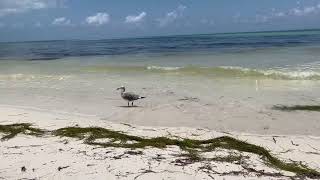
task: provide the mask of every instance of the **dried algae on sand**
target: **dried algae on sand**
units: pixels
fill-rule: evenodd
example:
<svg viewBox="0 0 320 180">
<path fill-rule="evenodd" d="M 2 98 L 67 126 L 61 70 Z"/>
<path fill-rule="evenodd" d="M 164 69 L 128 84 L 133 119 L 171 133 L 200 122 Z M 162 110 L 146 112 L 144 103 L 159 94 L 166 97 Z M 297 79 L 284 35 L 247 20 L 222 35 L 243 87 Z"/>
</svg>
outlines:
<svg viewBox="0 0 320 180">
<path fill-rule="evenodd" d="M 215 151 L 216 149 L 235 150 L 235 151 L 249 153 L 257 155 L 265 165 L 279 170 L 288 171 L 296 174 L 297 177 L 320 178 L 320 174 L 317 170 L 312 169 L 301 163 L 295 162 L 288 162 L 280 159 L 273 155 L 270 151 L 263 147 L 259 146 L 227 136 L 223 136 L 205 140 L 184 139 L 178 138 L 176 139 L 164 137 L 145 138 L 143 137 L 130 135 L 125 133 L 99 127 L 69 127 L 61 128 L 51 131 L 32 127 L 32 125 L 23 123 L 19 124 L 0 125 L 0 134 L 3 134 L 2 140 L 9 140 L 19 134 L 39 137 L 44 135 L 61 137 L 74 138 L 81 140 L 86 144 L 95 146 L 120 148 L 141 149 L 148 147 L 159 148 L 165 148 L 168 146 L 177 146 L 186 153 L 182 154 L 188 162 L 189 163 L 204 161 L 220 161 L 227 162 L 240 161 L 243 157 L 231 155 L 223 157 L 217 157 L 209 159 L 202 156 L 202 153 Z"/>
</svg>

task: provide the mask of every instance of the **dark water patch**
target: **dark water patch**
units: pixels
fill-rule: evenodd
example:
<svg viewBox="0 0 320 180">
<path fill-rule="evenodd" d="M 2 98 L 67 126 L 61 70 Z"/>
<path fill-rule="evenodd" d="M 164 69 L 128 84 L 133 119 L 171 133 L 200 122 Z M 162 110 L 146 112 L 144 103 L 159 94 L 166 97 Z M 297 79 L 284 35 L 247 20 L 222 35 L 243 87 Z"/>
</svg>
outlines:
<svg viewBox="0 0 320 180">
<path fill-rule="evenodd" d="M 309 44 L 320 44 L 320 33 L 314 33 L 310 34 L 306 33 L 288 34 L 283 33 L 281 34 L 274 33 L 253 35 L 249 33 L 240 34 L 231 34 L 221 35 L 213 34 L 201 35 L 179 36 L 156 37 L 121 39 L 99 40 L 81 40 L 59 41 L 22 42 L 8 43 L 0 43 L 0 59 L 7 59 L 11 57 L 16 57 L 19 59 L 23 59 L 23 57 L 31 57 L 32 60 L 35 57 L 40 57 L 44 60 L 51 59 L 52 57 L 56 59 L 68 57 L 91 56 L 118 55 L 143 54 L 161 54 L 183 52 L 203 52 L 220 53 L 221 51 L 226 52 L 233 52 L 234 50 L 279 47 L 286 47 L 297 46 Z"/>
<path fill-rule="evenodd" d="M 56 60 L 60 58 L 54 57 L 44 57 L 42 58 L 33 58 L 27 59 L 25 60 L 32 61 L 40 61 L 47 60 L 45 61 L 52 60 Z"/>
</svg>

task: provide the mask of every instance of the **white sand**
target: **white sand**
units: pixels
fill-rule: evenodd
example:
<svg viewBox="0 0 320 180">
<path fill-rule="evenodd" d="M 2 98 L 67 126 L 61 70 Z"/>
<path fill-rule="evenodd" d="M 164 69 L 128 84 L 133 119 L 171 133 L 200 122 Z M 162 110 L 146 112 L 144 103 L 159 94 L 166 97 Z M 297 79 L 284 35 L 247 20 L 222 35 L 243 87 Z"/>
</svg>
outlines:
<svg viewBox="0 0 320 180">
<path fill-rule="evenodd" d="M 281 104 L 286 105 L 317 105 L 320 90 L 310 88 L 306 85 L 294 84 L 293 88 L 299 87 L 299 90 L 283 88 L 279 88 L 281 81 L 261 81 L 259 91 L 255 91 L 255 81 L 245 81 L 249 85 L 236 85 L 237 80 L 224 84 L 218 81 L 197 79 L 189 82 L 184 79 L 172 81 L 168 79 L 156 80 L 149 77 L 140 78 L 134 77 L 122 79 L 107 77 L 107 81 L 95 76 L 90 79 L 79 77 L 75 79 L 57 80 L 40 82 L 36 81 L 0 81 L 0 104 L 16 106 L 34 107 L 51 111 L 59 111 L 88 116 L 94 120 L 94 125 L 97 119 L 117 123 L 127 123 L 141 126 L 166 127 L 178 127 L 205 128 L 220 131 L 242 132 L 259 134 L 315 135 L 320 137 L 320 125 L 319 120 L 320 112 L 283 112 L 271 109 L 273 105 Z M 127 87 L 128 91 L 133 91 L 148 98 L 136 102 L 137 108 L 123 108 L 128 104 L 120 98 L 120 92 L 115 90 L 122 82 L 116 81 L 132 82 Z"/>
<path fill-rule="evenodd" d="M 213 179 L 256 179 L 256 173 L 248 173 L 240 164 L 221 162 L 199 162 L 184 166 L 180 166 L 175 161 L 180 158 L 176 155 L 183 153 L 178 147 L 172 146 L 165 149 L 150 148 L 134 150 L 118 148 L 102 148 L 86 145 L 81 141 L 73 139 L 53 137 L 35 137 L 19 135 L 12 139 L 0 142 L 0 179 L 111 179 Z M 320 172 L 320 137 L 304 135 L 265 135 L 234 133 L 224 133 L 202 128 L 194 129 L 181 126 L 182 127 L 157 127 L 135 126 L 111 123 L 98 117 L 80 114 L 71 114 L 24 107 L 7 106 L 1 105 L 0 110 L 1 117 L 0 124 L 23 123 L 23 122 L 32 123 L 37 127 L 53 130 L 62 127 L 76 125 L 83 126 L 99 126 L 125 132 L 129 134 L 149 137 L 164 136 L 174 138 L 178 136 L 183 138 L 202 139 L 214 138 L 224 135 L 235 137 L 270 149 L 275 156 L 288 160 L 301 161 Z M 246 160 L 249 167 L 267 172 L 279 172 L 278 170 L 268 167 L 254 154 L 242 153 L 251 157 Z M 124 115 L 128 118 L 147 118 L 155 113 L 150 110 L 146 111 L 136 108 L 132 108 Z M 158 113 L 156 117 L 163 119 L 167 118 L 171 119 L 180 118 L 181 114 L 177 114 L 168 107 L 165 114 Z M 213 152 L 202 154 L 206 157 L 214 157 L 220 155 L 229 155 L 231 151 L 218 150 Z M 289 177 L 274 177 L 262 176 L 261 179 L 289 179 Z M 294 176 L 291 172 L 280 172 L 286 176 Z M 233 171 L 242 172 L 238 175 L 228 174 Z M 130 151 L 143 153 L 134 156 Z M 131 115 L 135 111 L 141 111 L 144 113 Z M 25 167 L 26 171 L 22 172 L 20 167 Z M 119 118 L 125 118 L 119 114 Z M 238 154 L 241 152 L 232 152 Z"/>
</svg>

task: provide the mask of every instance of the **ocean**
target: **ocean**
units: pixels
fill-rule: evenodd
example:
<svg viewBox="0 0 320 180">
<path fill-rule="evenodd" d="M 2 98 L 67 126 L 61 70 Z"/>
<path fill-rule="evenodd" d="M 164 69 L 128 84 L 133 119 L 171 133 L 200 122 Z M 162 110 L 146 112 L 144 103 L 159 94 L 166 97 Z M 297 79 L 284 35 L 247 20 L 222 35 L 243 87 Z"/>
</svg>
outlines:
<svg viewBox="0 0 320 180">
<path fill-rule="evenodd" d="M 192 35 L 101 40 L 75 40 L 28 42 L 0 42 L 0 104 L 17 105 L 101 116 L 108 119 L 119 105 L 127 105 L 120 98 L 119 93 L 115 89 L 123 84 L 128 90 L 137 92 L 149 98 L 138 103 L 142 106 L 152 108 L 166 104 L 174 103 L 186 97 L 199 101 L 204 107 L 208 104 L 219 104 L 220 100 L 224 98 L 223 103 L 241 102 L 247 107 L 258 107 L 267 109 L 277 104 L 293 105 L 298 104 L 318 104 L 320 96 L 320 30 L 300 31 L 266 32 Z M 203 112 L 198 112 L 199 116 L 203 117 Z M 208 122 L 203 122 L 208 126 Z"/>
<path fill-rule="evenodd" d="M 139 38 L 125 39 L 99 40 L 91 40 L 83 41 L 79 40 L 57 41 L 25 42 L 0 43 L 0 60 L 2 72 L 11 71 L 16 74 L 25 73 L 16 71 L 20 63 L 23 66 L 31 65 L 30 70 L 47 61 L 50 66 L 54 60 L 64 66 L 49 69 L 54 73 L 64 70 L 66 74 L 71 69 L 80 72 L 113 72 L 152 73 L 169 73 L 186 75 L 201 75 L 214 77 L 245 78 L 255 77 L 255 78 L 316 80 L 320 79 L 319 62 L 319 57 L 320 31 L 315 30 L 309 31 L 301 31 L 246 33 L 220 34 L 196 35 Z M 11 65 L 15 65 L 13 69 L 6 67 Z M 66 67 L 65 64 L 69 64 L 73 67 Z M 74 66 L 79 66 L 80 68 L 76 70 Z"/>
</svg>

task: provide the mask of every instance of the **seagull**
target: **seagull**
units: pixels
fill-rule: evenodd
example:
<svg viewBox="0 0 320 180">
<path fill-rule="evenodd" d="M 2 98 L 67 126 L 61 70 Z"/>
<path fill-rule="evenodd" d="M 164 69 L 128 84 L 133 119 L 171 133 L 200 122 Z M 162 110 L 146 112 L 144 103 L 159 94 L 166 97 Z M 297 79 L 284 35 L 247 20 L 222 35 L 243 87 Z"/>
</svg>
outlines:
<svg viewBox="0 0 320 180">
<path fill-rule="evenodd" d="M 132 106 L 133 106 L 133 102 L 136 100 L 145 98 L 147 97 L 143 97 L 131 92 L 125 92 L 125 87 L 123 86 L 120 87 L 116 89 L 119 90 L 121 90 L 121 96 L 124 100 L 128 101 L 128 108 L 129 106 L 130 101 Z"/>
</svg>

